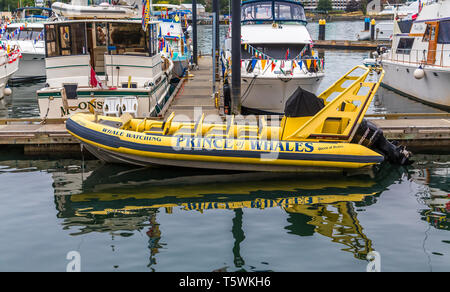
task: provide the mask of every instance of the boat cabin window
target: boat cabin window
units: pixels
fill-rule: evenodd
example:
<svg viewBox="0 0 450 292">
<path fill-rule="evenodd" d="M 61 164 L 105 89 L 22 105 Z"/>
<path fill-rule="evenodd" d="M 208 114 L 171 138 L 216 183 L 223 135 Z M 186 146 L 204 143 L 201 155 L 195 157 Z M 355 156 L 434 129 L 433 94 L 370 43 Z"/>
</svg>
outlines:
<svg viewBox="0 0 450 292">
<path fill-rule="evenodd" d="M 292 3 L 276 2 L 275 3 L 275 20 L 281 20 L 306 21 L 306 19 L 303 7 L 297 4 Z"/>
<path fill-rule="evenodd" d="M 259 3 L 243 4 L 242 6 L 242 10 L 241 21 L 263 20 L 269 20 L 273 19 L 272 16 L 272 2 L 257 2 Z"/>
<path fill-rule="evenodd" d="M 450 20 L 446 20 L 448 21 L 442 21 L 439 23 L 438 42 L 438 43 L 443 44 L 450 44 Z"/>
<path fill-rule="evenodd" d="M 109 49 L 112 55 L 117 55 L 149 55 L 148 50 L 146 33 L 143 31 L 140 23 L 109 23 Z"/>
<path fill-rule="evenodd" d="M 45 25 L 46 35 L 46 56 L 51 57 L 71 55 L 82 55 L 87 53 L 86 48 L 85 23 L 63 23 L 61 24 L 51 24 Z"/>
<path fill-rule="evenodd" d="M 299 3 L 292 2 L 286 1 L 272 1 L 268 2 L 262 1 L 256 1 L 258 2 L 244 3 L 242 4 L 241 13 L 241 22 L 253 22 L 276 21 L 284 21 L 282 22 L 290 21 L 299 22 L 297 21 L 306 22 L 305 12 L 303 6 Z"/>
<path fill-rule="evenodd" d="M 398 54 L 407 54 L 409 55 L 414 42 L 414 38 L 400 38 L 400 40 L 399 40 L 396 52 Z"/>
<path fill-rule="evenodd" d="M 428 23 L 422 40 L 424 42 L 428 42 L 430 40 L 435 40 L 436 32 L 436 26 L 429 24 Z"/>
<path fill-rule="evenodd" d="M 97 23 L 96 22 L 95 27 L 96 46 L 97 47 L 102 47 L 107 45 L 107 30 L 106 23 Z"/>
<path fill-rule="evenodd" d="M 37 40 L 42 31 L 43 30 L 38 28 L 30 29 L 24 28 L 26 29 L 22 30 L 18 33 L 13 35 L 12 37 L 12 33 L 17 29 L 11 29 L 2 35 L 2 40 L 8 40 L 8 34 L 9 36 L 9 40 Z M 43 35 L 39 38 L 43 40 Z"/>
</svg>

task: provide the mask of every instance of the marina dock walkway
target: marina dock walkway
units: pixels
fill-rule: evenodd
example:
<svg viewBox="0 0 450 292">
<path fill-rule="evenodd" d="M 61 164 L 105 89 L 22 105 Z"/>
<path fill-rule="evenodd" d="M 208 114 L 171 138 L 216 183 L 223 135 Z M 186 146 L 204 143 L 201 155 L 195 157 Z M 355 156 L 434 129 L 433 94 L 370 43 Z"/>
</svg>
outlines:
<svg viewBox="0 0 450 292">
<path fill-rule="evenodd" d="M 174 111 L 180 121 L 182 116 L 192 121 L 197 119 L 200 117 L 194 117 L 194 113 L 203 113 L 207 115 L 213 114 L 218 115 L 220 111 L 215 107 L 212 88 L 212 65 L 210 56 L 205 56 L 198 59 L 198 70 L 195 70 L 190 73 L 192 76 L 186 78 L 178 93 L 174 98 L 171 104 L 166 112 L 166 116 Z"/>
</svg>

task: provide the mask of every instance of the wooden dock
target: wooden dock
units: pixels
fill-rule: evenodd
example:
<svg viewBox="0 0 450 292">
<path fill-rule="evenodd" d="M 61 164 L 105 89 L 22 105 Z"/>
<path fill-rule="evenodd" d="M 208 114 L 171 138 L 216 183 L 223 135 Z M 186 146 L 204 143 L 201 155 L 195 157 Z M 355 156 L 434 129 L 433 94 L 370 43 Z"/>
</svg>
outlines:
<svg viewBox="0 0 450 292">
<path fill-rule="evenodd" d="M 386 137 L 390 140 L 396 140 L 405 145 L 415 153 L 450 153 L 450 114 L 402 114 L 369 114 L 365 116 L 382 129 Z M 63 119 L 48 119 L 44 122 L 38 118 L 33 119 L 0 119 L 0 146 L 13 146 L 22 147 L 26 154 L 72 153 L 80 153 L 79 141 L 67 133 Z M 165 112 L 164 118 L 174 111 L 178 120 L 198 120 L 201 114 L 210 115 L 219 115 L 223 112 L 215 106 L 216 102 L 212 93 L 212 69 L 210 57 L 201 57 L 199 61 L 199 68 L 190 72 L 190 76 L 186 77 L 173 93 L 170 104 Z"/>
<path fill-rule="evenodd" d="M 340 40 L 314 40 L 314 47 L 324 49 L 348 50 L 369 50 L 373 51 L 377 49 L 377 46 L 382 45 L 388 47 L 392 46 L 391 45 L 390 41 L 362 41 Z"/>
<path fill-rule="evenodd" d="M 219 115 L 219 111 L 215 106 L 212 87 L 213 80 L 211 58 L 212 57 L 208 56 L 198 58 L 198 70 L 191 71 L 181 87 L 179 92 L 173 99 L 171 104 L 166 112 L 166 115 L 174 111 L 179 120 L 196 120 L 200 117 L 194 116 L 197 113 L 196 108 L 200 114 L 200 112 L 206 115 L 214 114 Z M 219 86 L 219 82 L 216 82 L 217 86 Z"/>
</svg>

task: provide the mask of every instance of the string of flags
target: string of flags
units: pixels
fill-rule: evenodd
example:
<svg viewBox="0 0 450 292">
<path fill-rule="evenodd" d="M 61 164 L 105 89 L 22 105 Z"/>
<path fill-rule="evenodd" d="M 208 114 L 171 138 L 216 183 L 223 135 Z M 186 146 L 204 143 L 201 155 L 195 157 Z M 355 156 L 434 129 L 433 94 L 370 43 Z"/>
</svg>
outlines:
<svg viewBox="0 0 450 292">
<path fill-rule="evenodd" d="M 182 36 L 162 35 L 161 28 L 160 26 L 158 37 L 159 41 L 159 45 L 158 47 L 159 51 L 165 53 L 173 59 L 174 53 L 171 42 L 174 41 L 181 41 L 180 44 L 180 55 L 187 54 L 188 47 L 186 44 L 186 40 L 184 35 Z"/>
<path fill-rule="evenodd" d="M 25 22 L 24 24 L 17 28 L 12 31 L 8 32 L 8 25 L 12 24 L 10 23 L 6 23 L 0 27 L 0 37 L 7 40 L 12 40 L 15 36 L 19 35 L 20 31 L 24 30 L 27 26 L 29 24 Z M 34 37 L 33 41 L 35 45 L 38 42 L 36 41 L 43 40 L 44 38 L 44 31 L 42 30 L 37 37 Z M 28 31 L 28 33 L 32 34 L 32 31 Z M 6 37 L 5 35 L 6 33 Z"/>
<path fill-rule="evenodd" d="M 14 46 L 15 47 L 11 48 L 10 45 L 6 45 L 3 43 L 1 43 L 0 46 L 1 49 L 6 50 L 8 58 L 8 63 L 10 64 L 14 62 L 19 58 L 19 59 L 22 58 L 21 52 L 20 52 L 19 48 Z M 3 64 L 2 64 L 0 65 L 5 65 Z"/>
<path fill-rule="evenodd" d="M 258 50 L 258 49 L 247 43 L 245 43 L 244 46 L 244 51 L 245 49 L 248 53 L 256 58 L 270 60 L 274 60 L 274 58 Z M 294 60 L 300 60 L 306 48 L 306 45 L 302 50 L 297 56 L 292 59 Z M 290 59 L 290 54 L 289 47 L 286 51 L 285 58 L 286 60 Z"/>
<path fill-rule="evenodd" d="M 241 60 L 241 67 L 244 66 L 251 73 L 257 65 L 261 70 L 265 70 L 268 65 L 272 73 L 278 66 L 280 72 L 286 75 L 292 75 L 295 68 L 299 67 L 300 70 L 306 69 L 308 71 L 323 71 L 324 69 L 325 63 L 323 58 L 321 59 L 316 56 L 314 51 L 311 50 L 312 56 L 305 56 L 304 54 L 307 46 L 295 57 L 291 59 L 290 54 L 289 47 L 286 51 L 284 60 L 274 58 L 260 51 L 249 44 L 244 44 L 244 48 L 253 58 L 249 60 Z M 231 60 L 227 60 L 227 65 L 231 64 Z"/>
<path fill-rule="evenodd" d="M 320 59 L 316 57 L 314 59 L 292 60 L 278 60 L 274 59 L 270 60 L 262 59 L 241 60 L 241 65 L 249 71 L 252 72 L 258 65 L 261 70 L 265 70 L 268 65 L 272 73 L 278 66 L 279 71 L 285 75 L 292 75 L 295 68 L 299 67 L 300 71 L 304 69 L 308 71 L 323 71 L 325 64 L 324 59 Z"/>
</svg>

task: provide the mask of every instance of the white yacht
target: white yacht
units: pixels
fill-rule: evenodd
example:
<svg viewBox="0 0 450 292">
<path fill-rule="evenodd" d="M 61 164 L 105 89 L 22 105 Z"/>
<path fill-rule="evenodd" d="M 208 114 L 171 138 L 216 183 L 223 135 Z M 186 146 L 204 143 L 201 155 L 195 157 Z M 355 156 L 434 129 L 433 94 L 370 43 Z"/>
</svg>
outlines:
<svg viewBox="0 0 450 292">
<path fill-rule="evenodd" d="M 19 66 L 20 52 L 17 48 L 9 52 L 3 49 L 0 49 L 0 109 L 6 109 L 6 104 L 4 98 L 5 95 L 9 95 L 11 92 L 9 88 L 6 88 L 8 81 L 15 72 L 17 72 Z"/>
<path fill-rule="evenodd" d="M 394 22 L 394 33 L 392 43 L 392 49 L 381 55 L 380 61 L 385 71 L 385 75 L 382 85 L 387 88 L 401 93 L 407 96 L 438 107 L 450 110 L 450 20 L 450 0 L 442 0 L 438 1 L 430 1 L 424 4 L 415 20 L 409 18 Z"/>
<path fill-rule="evenodd" d="M 323 59 L 319 58 L 312 48 L 313 41 L 306 27 L 306 20 L 303 6 L 300 2 L 289 0 L 277 0 L 273 1 L 259 0 L 242 1 L 241 14 L 241 98 L 242 112 L 248 113 L 283 114 L 286 100 L 299 88 L 315 93 L 324 76 L 323 67 Z M 223 56 L 223 63 L 227 72 L 231 70 L 231 25 L 230 27 Z"/>
<path fill-rule="evenodd" d="M 130 19 L 128 14 L 122 15 L 110 13 L 103 13 L 110 18 L 91 17 L 78 11 L 88 11 L 101 10 L 109 4 L 104 4 L 100 7 L 92 6 L 87 7 L 79 6 L 70 7 L 64 4 L 64 20 L 45 23 L 46 60 L 47 86 L 37 91 L 40 113 L 42 118 L 56 118 L 67 117 L 75 112 L 84 111 L 100 111 L 119 114 L 130 111 L 137 117 L 157 116 L 166 104 L 173 66 L 170 60 L 162 57 L 158 51 L 158 41 L 157 36 L 158 22 L 150 20 L 145 27 L 138 15 L 138 10 Z M 110 7 L 112 11 L 121 11 L 121 7 Z"/>
<path fill-rule="evenodd" d="M 17 9 L 11 22 L 4 25 L 1 30 L 2 34 L 1 39 L 2 44 L 12 47 L 17 46 L 21 52 L 22 56 L 19 68 L 15 74 L 11 78 L 12 82 L 31 80 L 40 80 L 45 79 L 45 56 L 43 22 L 51 16 L 52 12 L 50 8 L 40 7 L 23 7 Z"/>
</svg>

